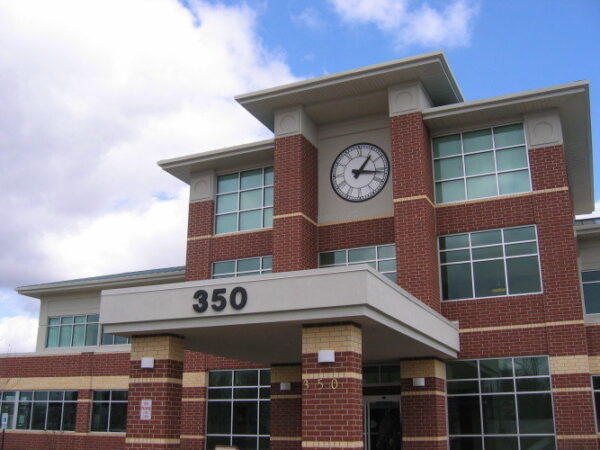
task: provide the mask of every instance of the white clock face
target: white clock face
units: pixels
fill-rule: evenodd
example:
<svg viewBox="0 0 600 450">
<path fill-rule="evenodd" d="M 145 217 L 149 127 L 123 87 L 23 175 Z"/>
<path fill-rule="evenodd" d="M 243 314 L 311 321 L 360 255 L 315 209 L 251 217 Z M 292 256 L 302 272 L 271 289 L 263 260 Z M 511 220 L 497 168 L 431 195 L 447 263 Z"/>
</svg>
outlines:
<svg viewBox="0 0 600 450">
<path fill-rule="evenodd" d="M 389 162 L 385 153 L 378 147 L 372 144 L 362 143 L 352 145 L 341 152 L 335 160 L 331 169 L 331 181 L 334 191 L 343 199 L 354 202 L 364 201 L 374 197 L 384 188 L 389 176 Z"/>
</svg>

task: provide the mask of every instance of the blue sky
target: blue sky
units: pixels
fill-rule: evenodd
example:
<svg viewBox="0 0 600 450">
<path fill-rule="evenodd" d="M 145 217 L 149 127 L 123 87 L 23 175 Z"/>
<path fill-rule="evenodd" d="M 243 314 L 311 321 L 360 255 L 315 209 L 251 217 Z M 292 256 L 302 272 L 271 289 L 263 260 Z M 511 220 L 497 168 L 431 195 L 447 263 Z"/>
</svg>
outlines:
<svg viewBox="0 0 600 450">
<path fill-rule="evenodd" d="M 271 135 L 232 99 L 236 94 L 431 51 L 443 49 L 467 101 L 586 79 L 591 82 L 592 130 L 597 149 L 600 136 L 600 0 L 559 1 L 555 0 L 322 0 L 249 0 L 245 1 L 175 0 L 58 0 L 31 5 L 21 0 L 6 0 L 0 3 L 0 98 L 0 208 L 7 212 L 0 225 L 0 353 L 32 350 L 39 302 L 14 294 L 14 286 L 184 264 L 188 188 L 155 166 L 159 160 L 264 138 Z M 600 158 L 595 156 L 595 172 L 598 179 Z M 600 199 L 600 182 L 596 183 L 596 197 Z"/>
</svg>

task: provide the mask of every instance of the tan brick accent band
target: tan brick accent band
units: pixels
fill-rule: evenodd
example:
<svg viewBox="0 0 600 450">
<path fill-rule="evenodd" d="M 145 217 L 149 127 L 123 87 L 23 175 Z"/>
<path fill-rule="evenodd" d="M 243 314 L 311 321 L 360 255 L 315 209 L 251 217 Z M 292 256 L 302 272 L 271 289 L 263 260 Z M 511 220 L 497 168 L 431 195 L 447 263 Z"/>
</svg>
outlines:
<svg viewBox="0 0 600 450">
<path fill-rule="evenodd" d="M 552 356 L 549 358 L 550 370 L 551 375 L 556 375 L 580 373 L 589 373 L 590 369 L 587 355 L 576 355 L 572 356 Z"/>
<path fill-rule="evenodd" d="M 418 195 L 416 196 L 397 198 L 393 199 L 393 202 L 396 203 L 409 201 L 420 200 L 426 200 L 431 206 L 435 208 L 436 206 L 427 195 Z"/>
<path fill-rule="evenodd" d="M 203 402 L 207 399 L 203 397 L 186 397 L 181 399 L 182 402 Z"/>
<path fill-rule="evenodd" d="M 307 221 L 315 226 L 318 226 L 317 222 L 316 222 L 304 214 L 300 212 L 296 212 L 298 213 L 291 213 L 287 214 L 275 215 L 273 217 L 274 220 L 279 219 L 294 217 L 301 217 Z"/>
<path fill-rule="evenodd" d="M 199 440 L 200 439 L 204 439 L 204 435 L 197 435 L 183 434 L 179 436 L 181 437 L 179 438 L 184 439 L 195 439 Z"/>
<path fill-rule="evenodd" d="M 301 373 L 302 369 L 300 365 L 295 365 L 291 366 L 271 366 L 271 383 L 290 382 L 297 382 L 301 381 Z"/>
<path fill-rule="evenodd" d="M 194 241 L 199 240 L 208 239 L 212 238 L 212 235 L 202 235 L 200 236 L 188 237 L 187 240 L 190 241 Z"/>
<path fill-rule="evenodd" d="M 590 356 L 588 359 L 590 371 L 591 374 L 596 375 L 600 375 L 600 356 Z"/>
<path fill-rule="evenodd" d="M 170 360 L 183 361 L 184 357 L 184 350 L 183 339 L 178 337 L 165 335 L 160 335 L 156 336 L 133 336 L 132 340 L 130 361 L 141 360 L 142 357 L 153 357 L 159 360 Z"/>
<path fill-rule="evenodd" d="M 591 434 L 587 435 L 557 435 L 556 438 L 562 440 L 586 439 L 596 439 L 598 436 L 594 434 Z"/>
<path fill-rule="evenodd" d="M 298 399 L 303 397 L 299 394 L 274 394 L 269 397 L 272 399 Z"/>
<path fill-rule="evenodd" d="M 507 330 L 526 329 L 559 326 L 577 325 L 581 325 L 585 322 L 582 320 L 573 320 L 569 321 L 563 321 L 545 322 L 526 324 L 509 325 L 471 328 L 459 329 L 460 333 L 484 332 L 493 331 L 502 331 Z"/>
<path fill-rule="evenodd" d="M 67 432 L 56 430 L 26 430 L 10 429 L 6 429 L 5 432 L 9 434 L 33 434 L 56 435 L 64 435 L 68 433 L 68 436 L 89 436 L 91 435 L 99 437 L 123 437 L 127 434 L 124 432 Z"/>
<path fill-rule="evenodd" d="M 270 435 L 270 440 L 275 441 L 301 441 L 302 439 L 301 437 L 283 436 L 279 437 Z"/>
<path fill-rule="evenodd" d="M 434 377 L 442 379 L 446 379 L 446 368 L 444 363 L 438 360 L 432 359 L 428 359 L 424 360 L 418 360 L 400 361 L 400 370 L 401 378 L 419 378 Z"/>
<path fill-rule="evenodd" d="M 113 389 L 127 389 L 129 385 L 129 376 L 125 375 L 123 376 L 85 376 L 63 377 L 34 377 L 12 378 L 0 378 L 0 384 L 4 390 L 83 390 L 88 389 L 93 390 L 104 389 L 108 390 Z"/>
<path fill-rule="evenodd" d="M 207 387 L 207 372 L 184 372 L 183 374 L 182 383 L 183 387 Z"/>
<path fill-rule="evenodd" d="M 552 392 L 556 393 L 560 393 L 581 392 L 592 392 L 592 391 L 591 387 L 574 387 L 570 388 L 556 388 L 552 389 Z"/>
<path fill-rule="evenodd" d="M 437 390 L 426 390 L 422 391 L 402 391 L 401 394 L 402 397 L 415 396 L 422 396 L 433 395 L 446 396 L 446 392 Z"/>
<path fill-rule="evenodd" d="M 150 377 L 146 378 L 129 378 L 129 383 L 132 384 L 157 383 L 166 384 L 182 384 L 182 380 L 177 378 L 163 377 L 159 377 L 153 378 Z"/>
<path fill-rule="evenodd" d="M 364 445 L 362 441 L 302 441 L 302 447 L 332 448 L 360 448 L 362 449 Z"/>
<path fill-rule="evenodd" d="M 337 352 L 349 352 L 362 353 L 362 330 L 356 326 L 351 324 L 346 324 L 342 325 L 336 325 L 316 327 L 307 327 L 303 329 L 302 338 L 302 354 L 316 353 L 320 350 L 333 350 Z"/>
<path fill-rule="evenodd" d="M 446 441 L 448 440 L 448 436 L 412 436 L 408 437 L 403 437 L 402 439 L 403 441 L 412 442 L 423 442 L 442 441 Z"/>
<path fill-rule="evenodd" d="M 242 235 L 254 233 L 258 233 L 272 230 L 272 226 L 267 228 L 258 229 L 256 230 L 240 231 L 215 235 L 212 235 L 211 238 L 215 238 L 216 239 L 224 237 L 229 237 L 235 235 Z"/>
<path fill-rule="evenodd" d="M 302 380 L 309 380 L 329 378 L 334 378 L 338 379 L 345 378 L 351 378 L 355 379 L 362 380 L 362 373 L 356 372 L 323 372 L 319 373 L 306 373 L 302 375 Z"/>
<path fill-rule="evenodd" d="M 126 438 L 126 443 L 145 444 L 179 444 L 181 439 L 172 438 Z"/>
</svg>

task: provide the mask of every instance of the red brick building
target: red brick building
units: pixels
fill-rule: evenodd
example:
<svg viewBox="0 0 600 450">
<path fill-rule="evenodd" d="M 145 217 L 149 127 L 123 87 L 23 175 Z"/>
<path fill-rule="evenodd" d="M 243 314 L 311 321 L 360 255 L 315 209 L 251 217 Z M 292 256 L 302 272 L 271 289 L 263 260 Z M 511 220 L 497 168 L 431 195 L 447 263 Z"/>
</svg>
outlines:
<svg viewBox="0 0 600 450">
<path fill-rule="evenodd" d="M 275 134 L 273 139 L 159 162 L 164 170 L 191 185 L 186 266 L 22 287 L 17 292 L 42 300 L 37 352 L 0 358 L 0 412 L 4 418 L 4 449 L 59 448 L 193 449 L 235 446 L 241 449 L 597 449 L 600 441 L 594 399 L 600 404 L 600 227 L 593 222 L 574 226 L 574 216 L 594 210 L 588 83 L 578 82 L 477 101 L 465 101 L 442 53 L 432 53 L 353 70 L 240 96 L 237 101 Z"/>
</svg>

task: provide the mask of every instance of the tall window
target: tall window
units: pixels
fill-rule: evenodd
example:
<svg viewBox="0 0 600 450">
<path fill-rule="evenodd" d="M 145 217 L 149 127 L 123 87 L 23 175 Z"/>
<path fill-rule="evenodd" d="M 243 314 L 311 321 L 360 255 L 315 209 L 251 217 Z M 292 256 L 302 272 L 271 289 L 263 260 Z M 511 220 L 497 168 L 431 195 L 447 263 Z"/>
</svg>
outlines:
<svg viewBox="0 0 600 450">
<path fill-rule="evenodd" d="M 212 279 L 263 274 L 272 272 L 272 256 L 265 256 L 261 257 L 222 261 L 213 263 L 213 266 Z"/>
<path fill-rule="evenodd" d="M 461 299 L 511 295 L 540 292 L 541 288 L 536 226 L 526 226 L 444 236 L 439 238 L 442 290 L 443 300 L 456 300 Z"/>
<path fill-rule="evenodd" d="M 91 431 L 96 432 L 125 432 L 126 428 L 128 397 L 128 392 L 124 390 L 103 390 L 93 392 L 91 427 Z"/>
<path fill-rule="evenodd" d="M 217 445 L 235 445 L 242 449 L 255 449 L 260 450 L 269 448 L 270 430 L 270 370 L 266 369 L 259 370 L 228 370 L 210 371 L 209 376 L 209 383 L 207 395 L 207 423 L 206 427 L 207 443 L 206 448 L 212 449 Z"/>
<path fill-rule="evenodd" d="M 492 449 L 528 449 L 551 450 L 555 449 L 555 444 L 551 387 L 547 356 L 524 357 L 454 361 L 447 364 L 448 418 L 451 450 Z"/>
<path fill-rule="evenodd" d="M 497 196 L 531 191 L 531 187 L 528 158 L 522 123 L 433 138 L 434 172 L 437 203 L 442 203 Z"/>
<path fill-rule="evenodd" d="M 586 314 L 596 314 L 600 313 L 600 271 L 586 271 L 582 273 L 583 289 Z"/>
<path fill-rule="evenodd" d="M 319 266 L 323 267 L 346 266 L 358 264 L 367 264 L 384 275 L 392 281 L 396 283 L 396 262 L 395 247 L 393 243 L 388 245 L 364 247 L 323 252 L 319 253 Z"/>
<path fill-rule="evenodd" d="M 78 391 L 5 391 L 0 394 L 0 416 L 8 414 L 8 429 L 73 431 L 75 426 L 77 399 Z"/>
<path fill-rule="evenodd" d="M 99 324 L 99 314 L 88 314 L 86 315 L 72 315 L 56 317 L 49 317 L 48 322 L 47 339 L 46 344 L 47 348 L 63 347 L 96 346 L 100 341 L 102 345 L 107 345 L 126 344 L 130 343 L 130 339 L 103 332 L 102 328 Z"/>
<path fill-rule="evenodd" d="M 219 176 L 217 180 L 215 234 L 225 233 L 271 227 L 273 219 L 273 167 L 267 167 Z"/>
<path fill-rule="evenodd" d="M 597 424 L 597 430 L 600 430 L 600 376 L 594 376 L 592 377 L 594 393 L 595 407 L 596 416 Z"/>
</svg>

